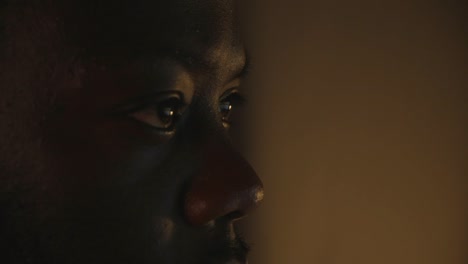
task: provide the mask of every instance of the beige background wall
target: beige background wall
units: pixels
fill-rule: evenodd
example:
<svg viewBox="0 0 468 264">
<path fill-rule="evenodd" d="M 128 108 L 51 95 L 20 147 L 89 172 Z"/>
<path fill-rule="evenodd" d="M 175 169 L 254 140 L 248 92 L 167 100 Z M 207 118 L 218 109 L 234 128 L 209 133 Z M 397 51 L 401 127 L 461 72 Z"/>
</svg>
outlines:
<svg viewBox="0 0 468 264">
<path fill-rule="evenodd" d="M 265 201 L 255 217 L 258 223 L 255 231 L 253 263 L 282 264 L 320 263 L 327 264 L 468 264 L 468 10 L 464 1 L 355 1 L 257 0 L 252 5 L 256 16 L 252 22 L 254 66 L 253 92 L 254 148 L 251 159 L 266 185 Z"/>
</svg>

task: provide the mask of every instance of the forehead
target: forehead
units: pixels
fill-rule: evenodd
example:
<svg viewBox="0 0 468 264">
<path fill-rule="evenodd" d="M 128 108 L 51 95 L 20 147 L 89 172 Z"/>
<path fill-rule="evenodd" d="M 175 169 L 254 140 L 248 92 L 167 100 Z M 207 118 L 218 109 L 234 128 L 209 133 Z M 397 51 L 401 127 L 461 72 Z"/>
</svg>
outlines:
<svg viewBox="0 0 468 264">
<path fill-rule="evenodd" d="M 237 2 L 232 0 L 77 0 L 28 0 L 26 1 L 11 1 L 11 10 L 7 24 L 7 28 L 13 29 L 10 35 L 17 39 L 31 39 L 41 42 L 49 42 L 43 47 L 48 46 L 51 50 L 64 45 L 73 48 L 82 55 L 93 57 L 126 58 L 145 57 L 170 53 L 205 62 L 213 62 L 219 59 L 220 55 L 244 55 L 244 50 L 240 38 L 236 21 L 237 13 Z"/>
<path fill-rule="evenodd" d="M 116 54 L 120 57 L 140 57 L 170 53 L 180 57 L 198 61 L 208 65 L 213 64 L 223 56 L 244 54 L 243 47 L 240 39 L 236 21 L 236 7 L 233 1 L 219 0 L 178 0 L 174 1 L 124 0 L 102 1 L 82 0 L 69 4 L 63 3 L 60 12 L 63 20 L 64 32 L 67 40 L 94 56 L 102 56 L 109 55 L 114 58 Z"/>
</svg>

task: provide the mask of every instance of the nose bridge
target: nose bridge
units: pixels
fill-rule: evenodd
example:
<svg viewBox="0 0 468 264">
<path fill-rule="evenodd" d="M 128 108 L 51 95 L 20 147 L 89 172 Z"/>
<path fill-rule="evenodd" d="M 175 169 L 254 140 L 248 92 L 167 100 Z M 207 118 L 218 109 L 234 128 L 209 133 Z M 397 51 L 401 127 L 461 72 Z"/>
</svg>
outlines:
<svg viewBox="0 0 468 264">
<path fill-rule="evenodd" d="M 201 152 L 201 165 L 199 169 L 193 176 L 191 184 L 186 194 L 184 202 L 184 211 L 186 220 L 193 225 L 202 225 L 214 220 L 224 217 L 228 220 L 234 220 L 243 216 L 250 210 L 256 206 L 263 198 L 263 185 L 255 172 L 251 166 L 240 154 L 236 152 L 226 143 L 217 142 L 208 144 Z"/>
</svg>

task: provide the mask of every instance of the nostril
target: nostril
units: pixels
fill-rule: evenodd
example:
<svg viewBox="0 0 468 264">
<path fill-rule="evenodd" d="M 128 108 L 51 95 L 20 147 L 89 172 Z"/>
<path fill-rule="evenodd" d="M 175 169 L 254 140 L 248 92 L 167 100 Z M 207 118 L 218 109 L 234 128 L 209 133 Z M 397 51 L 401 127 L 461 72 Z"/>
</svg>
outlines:
<svg viewBox="0 0 468 264">
<path fill-rule="evenodd" d="M 212 147 L 203 157 L 202 165 L 199 171 L 193 176 L 191 184 L 186 194 L 184 202 L 184 211 L 186 220 L 193 225 L 202 225 L 214 220 L 221 218 L 232 221 L 242 218 L 262 200 L 264 195 L 262 183 L 248 162 L 243 159 L 240 155 L 225 147 L 213 149 Z"/>
<path fill-rule="evenodd" d="M 201 181 L 195 181 L 190 190 L 186 196 L 184 207 L 185 217 L 190 224 L 197 226 L 203 225 L 219 218 L 230 221 L 234 221 L 242 218 L 247 215 L 250 211 L 254 209 L 263 198 L 263 187 L 257 183 L 250 186 L 231 184 L 226 181 L 212 181 L 218 183 L 216 187 L 205 180 Z"/>
<path fill-rule="evenodd" d="M 238 220 L 242 218 L 246 215 L 246 213 L 239 210 L 231 212 L 224 216 L 224 218 L 229 219 L 227 220 L 233 221 Z"/>
<path fill-rule="evenodd" d="M 224 218 L 230 221 L 235 221 L 243 218 L 244 217 L 257 206 L 257 204 L 263 200 L 264 193 L 262 188 L 263 187 L 259 186 L 252 191 L 251 190 L 249 194 L 245 195 L 245 199 L 244 204 L 235 206 L 233 206 L 239 208 L 226 214 L 223 218 Z"/>
</svg>

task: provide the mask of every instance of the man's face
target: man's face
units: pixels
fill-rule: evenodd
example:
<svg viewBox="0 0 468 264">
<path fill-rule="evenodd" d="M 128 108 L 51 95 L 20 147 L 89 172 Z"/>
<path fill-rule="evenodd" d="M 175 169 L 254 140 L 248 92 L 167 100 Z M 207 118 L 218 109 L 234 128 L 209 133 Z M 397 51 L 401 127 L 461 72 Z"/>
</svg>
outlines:
<svg viewBox="0 0 468 264">
<path fill-rule="evenodd" d="M 236 107 L 241 99 L 240 85 L 247 61 L 235 22 L 236 9 L 231 1 L 151 1 L 147 0 L 119 1 L 32 1 L 13 1 L 2 10 L 4 28 L 0 72 L 0 235 L 0 263 L 244 263 L 247 249 L 234 230 L 232 222 L 242 216 L 262 198 L 262 184 L 248 163 L 230 146 L 229 129 L 235 118 Z"/>
</svg>

